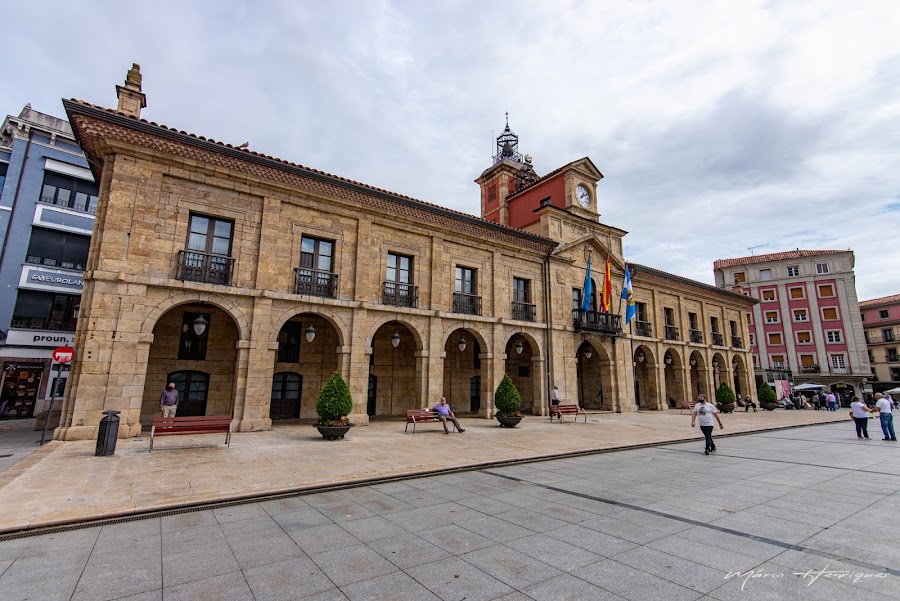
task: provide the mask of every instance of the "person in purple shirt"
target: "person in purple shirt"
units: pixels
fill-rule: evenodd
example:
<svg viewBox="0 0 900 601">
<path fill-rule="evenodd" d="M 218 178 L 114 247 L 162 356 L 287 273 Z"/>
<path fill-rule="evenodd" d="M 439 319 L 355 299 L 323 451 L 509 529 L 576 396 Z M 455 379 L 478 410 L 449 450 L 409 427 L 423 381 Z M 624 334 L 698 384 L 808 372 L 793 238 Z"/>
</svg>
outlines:
<svg viewBox="0 0 900 601">
<path fill-rule="evenodd" d="M 450 433 L 447 426 L 447 420 L 453 423 L 457 431 L 461 433 L 466 431 L 460 425 L 458 421 L 455 417 L 449 405 L 444 397 L 441 396 L 440 403 L 434 406 L 434 411 L 437 412 L 439 418 L 444 428 L 446 434 Z"/>
<path fill-rule="evenodd" d="M 160 410 L 164 418 L 172 417 L 176 417 L 177 407 L 179 400 L 179 395 L 174 382 L 169 382 L 167 389 L 162 392 L 160 399 Z"/>
</svg>

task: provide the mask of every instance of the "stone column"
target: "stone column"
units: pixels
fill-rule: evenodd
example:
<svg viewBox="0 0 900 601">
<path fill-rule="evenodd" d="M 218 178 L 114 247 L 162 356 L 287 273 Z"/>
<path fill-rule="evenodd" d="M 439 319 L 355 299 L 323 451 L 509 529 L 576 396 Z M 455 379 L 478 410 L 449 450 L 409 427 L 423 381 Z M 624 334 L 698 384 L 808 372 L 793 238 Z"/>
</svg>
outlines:
<svg viewBox="0 0 900 601">
<path fill-rule="evenodd" d="M 338 361 L 338 369 L 347 383 L 353 400 L 353 408 L 349 417 L 352 423 L 358 425 L 367 425 L 369 421 L 367 404 L 368 398 L 369 353 L 365 343 L 352 346 L 340 346 L 335 349 Z"/>
<path fill-rule="evenodd" d="M 482 373 L 488 376 L 482 378 L 482 402 L 479 411 L 479 417 L 489 418 L 493 417 L 495 411 L 493 398 L 494 392 L 502 379 L 504 374 L 505 359 L 506 354 L 496 355 L 493 353 L 481 353 L 481 357 Z"/>
<path fill-rule="evenodd" d="M 663 361 L 658 361 L 655 367 L 656 387 L 657 394 L 656 395 L 656 405 L 655 409 L 659 411 L 665 410 L 667 407 L 665 396 L 666 387 L 665 378 L 665 365 Z"/>
<path fill-rule="evenodd" d="M 549 391 L 547 390 L 546 367 L 545 357 L 542 355 L 532 357 L 532 370 L 533 386 L 535 398 L 532 411 L 533 415 L 548 416 Z"/>
<path fill-rule="evenodd" d="M 416 374 L 416 408 L 426 408 L 430 406 L 429 402 L 431 398 L 430 394 L 429 385 L 431 380 L 430 373 L 431 364 L 430 359 L 430 353 L 426 350 L 414 351 Z"/>
</svg>

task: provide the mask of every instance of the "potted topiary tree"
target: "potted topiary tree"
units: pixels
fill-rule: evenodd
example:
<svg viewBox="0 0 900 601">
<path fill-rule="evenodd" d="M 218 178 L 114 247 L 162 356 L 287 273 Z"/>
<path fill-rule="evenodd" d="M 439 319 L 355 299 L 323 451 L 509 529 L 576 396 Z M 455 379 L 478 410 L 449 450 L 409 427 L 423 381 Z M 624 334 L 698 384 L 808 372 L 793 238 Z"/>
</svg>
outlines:
<svg viewBox="0 0 900 601">
<path fill-rule="evenodd" d="M 734 411 L 736 398 L 734 393 L 727 383 L 722 382 L 716 392 L 717 409 L 723 413 L 730 413 Z"/>
<path fill-rule="evenodd" d="M 316 408 L 318 418 L 315 425 L 321 435 L 325 438 L 331 440 L 343 438 L 352 425 L 347 417 L 353 407 L 352 399 L 349 389 L 340 374 L 335 370 L 317 397 Z"/>
<path fill-rule="evenodd" d="M 774 410 L 777 406 L 777 397 L 775 392 L 767 382 L 763 381 L 758 388 L 758 396 L 760 407 L 765 410 L 770 411 Z"/>
<path fill-rule="evenodd" d="M 496 417 L 502 427 L 514 427 L 521 421 L 522 417 L 519 411 L 521 404 L 521 398 L 519 393 L 512 381 L 508 373 L 504 376 L 495 393 L 494 399 L 496 410 Z"/>
</svg>

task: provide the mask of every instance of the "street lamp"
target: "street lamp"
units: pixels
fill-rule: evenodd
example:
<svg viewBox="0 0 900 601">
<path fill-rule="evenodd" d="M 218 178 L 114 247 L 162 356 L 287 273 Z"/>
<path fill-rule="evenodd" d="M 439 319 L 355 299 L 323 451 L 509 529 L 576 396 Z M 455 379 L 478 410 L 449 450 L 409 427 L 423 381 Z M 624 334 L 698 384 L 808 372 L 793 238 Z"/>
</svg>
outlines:
<svg viewBox="0 0 900 601">
<path fill-rule="evenodd" d="M 315 327 L 311 324 L 305 329 L 305 336 L 307 341 L 311 343 L 315 339 L 316 333 Z"/>
<path fill-rule="evenodd" d="M 718 360 L 714 358 L 712 362 L 714 382 L 714 389 L 717 390 L 718 388 L 718 380 L 717 382 L 719 364 Z"/>
<path fill-rule="evenodd" d="M 667 365 L 671 365 L 673 360 L 670 354 L 667 353 L 664 360 L 666 364 Z"/>
<path fill-rule="evenodd" d="M 391 337 L 392 353 L 391 378 L 391 387 L 390 404 L 389 415 L 392 417 L 393 413 L 394 379 L 395 379 L 395 358 L 396 350 L 400 342 L 400 336 L 395 327 L 395 330 Z"/>
<path fill-rule="evenodd" d="M 400 342 L 400 336 L 396 329 L 391 337 L 391 343 L 394 348 L 397 348 Z"/>
<path fill-rule="evenodd" d="M 639 350 L 636 359 L 637 357 L 638 362 L 644 362 L 645 358 L 645 356 L 642 351 Z"/>
<path fill-rule="evenodd" d="M 208 325 L 208 321 L 200 314 L 193 322 L 193 328 L 194 332 L 198 337 L 203 335 L 206 330 Z"/>
</svg>

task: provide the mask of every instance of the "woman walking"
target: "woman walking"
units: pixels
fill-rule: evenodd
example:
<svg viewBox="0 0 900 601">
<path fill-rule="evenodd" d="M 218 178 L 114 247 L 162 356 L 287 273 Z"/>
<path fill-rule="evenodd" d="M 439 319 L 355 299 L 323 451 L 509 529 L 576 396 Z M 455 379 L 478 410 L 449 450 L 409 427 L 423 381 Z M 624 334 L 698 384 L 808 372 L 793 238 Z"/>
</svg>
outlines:
<svg viewBox="0 0 900 601">
<path fill-rule="evenodd" d="M 863 439 L 861 438 L 869 439 L 867 428 L 868 421 L 871 411 L 865 402 L 861 401 L 857 395 L 852 398 L 850 415 L 854 420 L 858 438 Z"/>
</svg>

